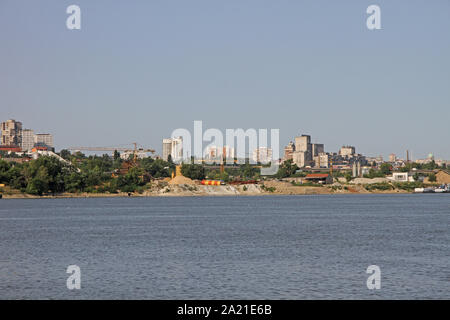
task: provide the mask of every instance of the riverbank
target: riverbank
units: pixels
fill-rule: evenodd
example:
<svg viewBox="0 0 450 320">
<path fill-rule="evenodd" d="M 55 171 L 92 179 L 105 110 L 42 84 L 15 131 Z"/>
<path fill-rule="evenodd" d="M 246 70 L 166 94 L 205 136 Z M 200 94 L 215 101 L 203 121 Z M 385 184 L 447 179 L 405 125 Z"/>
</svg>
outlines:
<svg viewBox="0 0 450 320">
<path fill-rule="evenodd" d="M 3 194 L 3 199 L 67 198 L 87 198 L 110 197 L 152 197 L 207 196 L 250 196 L 273 195 L 319 195 L 342 194 L 385 194 L 412 193 L 409 191 L 400 189 L 384 190 L 368 190 L 362 185 L 326 186 L 296 186 L 289 183 L 277 181 L 268 181 L 263 184 L 253 184 L 233 186 L 233 185 L 208 186 L 200 185 L 178 185 L 156 186 L 149 189 L 141 193 L 128 193 L 124 192 L 116 193 L 64 193 L 39 196 L 22 193 L 18 191 L 13 191 Z"/>
</svg>

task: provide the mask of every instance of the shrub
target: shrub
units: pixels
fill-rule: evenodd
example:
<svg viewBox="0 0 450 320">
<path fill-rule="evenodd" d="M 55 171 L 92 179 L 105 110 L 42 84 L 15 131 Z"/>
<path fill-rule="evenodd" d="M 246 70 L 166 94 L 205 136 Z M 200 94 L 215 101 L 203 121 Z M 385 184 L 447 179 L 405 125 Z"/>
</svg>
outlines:
<svg viewBox="0 0 450 320">
<path fill-rule="evenodd" d="M 395 188 L 403 190 L 412 191 L 416 188 L 419 188 L 423 187 L 423 183 L 418 181 L 414 181 L 416 182 L 408 182 L 398 183 L 394 183 Z"/>
<path fill-rule="evenodd" d="M 393 186 L 391 184 L 384 182 L 380 183 L 366 184 L 365 189 L 369 191 L 376 190 L 392 190 L 393 188 Z"/>
<path fill-rule="evenodd" d="M 274 187 L 268 187 L 263 184 L 261 187 L 262 190 L 270 192 L 274 193 L 273 192 L 277 189 Z"/>
<path fill-rule="evenodd" d="M 432 173 L 428 175 L 428 180 L 431 182 L 436 182 L 436 175 L 433 173 Z"/>
</svg>

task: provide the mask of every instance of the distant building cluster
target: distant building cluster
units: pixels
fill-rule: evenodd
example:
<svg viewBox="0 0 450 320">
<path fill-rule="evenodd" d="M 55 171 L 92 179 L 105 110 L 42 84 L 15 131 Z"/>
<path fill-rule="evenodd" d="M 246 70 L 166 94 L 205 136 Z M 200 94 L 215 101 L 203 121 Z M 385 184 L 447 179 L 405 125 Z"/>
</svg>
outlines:
<svg viewBox="0 0 450 320">
<path fill-rule="evenodd" d="M 271 162 L 272 161 L 273 153 L 272 149 L 267 147 L 261 147 L 255 149 L 252 154 L 252 160 L 257 163 L 266 164 Z"/>
<path fill-rule="evenodd" d="M 324 145 L 322 144 L 311 143 L 311 136 L 307 135 L 296 136 L 294 142 L 291 141 L 284 149 L 284 160 L 292 160 L 299 167 L 311 167 L 315 166 L 320 167 L 328 167 L 328 161 L 329 163 L 328 155 L 324 151 Z"/>
<path fill-rule="evenodd" d="M 399 158 L 393 153 L 389 155 L 389 161 L 385 161 L 381 155 L 372 157 L 367 156 L 357 153 L 356 147 L 352 145 L 344 145 L 336 152 L 326 152 L 325 147 L 323 143 L 313 143 L 310 135 L 303 134 L 296 137 L 284 147 L 284 154 L 282 159 L 274 159 L 272 147 L 259 147 L 246 153 L 245 159 L 237 159 L 235 149 L 227 145 L 223 146 L 210 145 L 205 148 L 201 159 L 198 158 L 193 160 L 197 163 L 202 163 L 208 161 L 220 163 L 224 160 L 231 164 L 230 159 L 235 162 L 244 160 L 246 161 L 250 160 L 254 163 L 265 164 L 275 161 L 280 163 L 289 159 L 300 168 L 311 168 L 319 170 L 322 169 L 351 170 L 353 177 L 360 177 L 368 173 L 371 168 L 379 166 L 384 163 L 388 162 L 395 168 L 404 167 L 406 163 L 411 162 L 409 151 L 406 152 L 406 160 Z M 178 163 L 188 159 L 183 159 L 183 137 L 175 137 L 173 138 L 167 138 L 162 140 L 162 159 L 167 161 L 170 155 L 173 161 Z M 449 163 L 449 161 L 439 159 L 435 160 L 433 155 L 429 154 L 428 158 L 415 160 L 416 163 L 425 164 L 434 161 L 437 165 L 441 166 Z"/>
<path fill-rule="evenodd" d="M 415 160 L 416 163 L 421 164 L 426 164 L 430 163 L 434 161 L 435 164 L 439 166 L 448 165 L 450 164 L 450 161 L 442 159 L 435 159 L 434 155 L 431 153 L 429 153 L 426 159 L 419 159 Z"/>
<path fill-rule="evenodd" d="M 412 160 L 410 159 L 409 150 L 406 153 L 406 159 L 400 158 L 395 154 L 391 153 L 387 162 L 391 164 L 393 168 L 399 168 L 405 166 L 407 163 L 412 162 L 419 164 L 428 164 L 433 162 L 439 166 L 448 166 L 450 163 L 450 161 L 442 159 L 436 159 L 432 153 L 429 153 L 427 157 L 423 159 L 418 159 Z M 369 164 L 379 165 L 386 162 L 381 155 L 377 157 L 367 157 Z"/>
<path fill-rule="evenodd" d="M 346 167 L 351 168 L 355 165 L 360 167 L 368 162 L 362 154 L 357 154 L 354 146 L 345 146 L 341 147 L 338 153 L 333 153 L 325 152 L 324 144 L 311 142 L 311 136 L 307 135 L 302 135 L 295 137 L 294 142 L 291 141 L 284 149 L 284 160 L 291 160 L 300 168 L 328 168 L 331 166 L 338 168 Z"/>
<path fill-rule="evenodd" d="M 1 133 L 1 143 L 0 150 L 10 151 L 17 152 L 23 151 L 28 152 L 34 149 L 39 150 L 47 150 L 54 151 L 54 146 L 53 135 L 46 133 L 37 133 L 36 135 L 32 129 L 23 129 L 21 122 L 11 119 L 0 123 Z"/>
<path fill-rule="evenodd" d="M 235 153 L 234 148 L 231 147 L 226 145 L 222 147 L 220 147 L 213 145 L 211 145 L 206 148 L 204 158 L 211 161 L 218 160 L 216 161 L 221 161 L 223 158 L 228 159 L 234 159 L 235 155 Z"/>
</svg>

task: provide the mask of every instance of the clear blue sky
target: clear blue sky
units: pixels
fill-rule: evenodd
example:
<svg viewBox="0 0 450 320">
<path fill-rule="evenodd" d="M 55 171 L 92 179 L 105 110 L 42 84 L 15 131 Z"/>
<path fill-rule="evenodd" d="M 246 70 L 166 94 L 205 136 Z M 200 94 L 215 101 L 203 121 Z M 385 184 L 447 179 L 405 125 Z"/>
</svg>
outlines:
<svg viewBox="0 0 450 320">
<path fill-rule="evenodd" d="M 437 158 L 450 158 L 450 1 L 364 1 L 235 0 L 143 1 L 44 1 L 0 0 L 0 120 L 14 118 L 35 131 L 54 133 L 57 150 L 73 145 L 110 146 L 134 142 L 161 150 L 161 140 L 177 128 L 192 128 L 194 120 L 203 120 L 204 128 L 279 128 L 282 147 L 300 133 L 310 134 L 314 142 L 324 143 L 326 151 L 335 152 L 343 144 L 355 145 L 358 152 L 368 155 L 395 153 L 404 157 L 407 148 L 414 158 L 422 158 L 432 151 Z M 82 30 L 72 32 L 66 28 L 66 6 L 78 4 L 82 11 Z M 381 30 L 370 31 L 366 27 L 366 9 L 371 3 L 381 6 Z"/>
</svg>

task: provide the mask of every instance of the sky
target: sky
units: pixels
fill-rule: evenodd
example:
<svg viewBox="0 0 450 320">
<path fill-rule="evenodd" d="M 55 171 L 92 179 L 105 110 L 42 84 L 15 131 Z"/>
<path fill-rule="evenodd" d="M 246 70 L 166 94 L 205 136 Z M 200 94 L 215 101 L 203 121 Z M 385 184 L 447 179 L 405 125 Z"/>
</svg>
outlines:
<svg viewBox="0 0 450 320">
<path fill-rule="evenodd" d="M 370 1 L 228 0 L 70 1 L 60 0 L 46 1 L 0 0 L 0 120 L 15 119 L 37 132 L 54 134 L 56 150 L 72 146 L 119 146 L 136 142 L 161 154 L 161 140 L 178 128 L 193 130 L 193 120 L 202 120 L 204 129 L 253 128 L 280 129 L 280 146 L 284 146 L 297 135 L 310 134 L 314 143 L 324 143 L 326 152 L 337 152 L 342 145 L 354 145 L 357 152 L 369 156 L 396 154 L 404 158 L 408 149 L 413 159 L 424 158 L 431 152 L 438 158 L 450 159 L 450 0 L 420 1 Z M 81 30 L 68 30 L 66 8 L 73 3 L 81 7 Z M 381 8 L 381 30 L 368 30 L 366 7 L 375 3 Z"/>
</svg>

